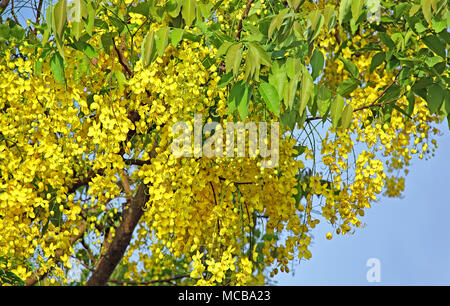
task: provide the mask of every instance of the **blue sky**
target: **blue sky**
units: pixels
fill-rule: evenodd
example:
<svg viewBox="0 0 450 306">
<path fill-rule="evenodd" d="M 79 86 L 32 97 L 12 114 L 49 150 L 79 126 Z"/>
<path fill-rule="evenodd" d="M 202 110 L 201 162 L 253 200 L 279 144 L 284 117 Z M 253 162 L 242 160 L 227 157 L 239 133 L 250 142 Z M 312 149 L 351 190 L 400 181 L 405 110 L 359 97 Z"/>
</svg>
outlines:
<svg viewBox="0 0 450 306">
<path fill-rule="evenodd" d="M 447 225 L 450 219 L 450 136 L 446 120 L 440 127 L 443 135 L 437 138 L 439 146 L 434 157 L 429 160 L 414 159 L 410 167 L 410 172 L 406 179 L 406 187 L 402 198 L 393 199 L 385 197 L 368 209 L 362 220 L 367 226 L 356 231 L 354 235 L 334 235 L 333 240 L 326 240 L 325 234 L 333 228 L 323 221 L 314 231 L 314 243 L 311 248 L 312 258 L 294 266 L 294 273 L 280 273 L 275 279 L 278 285 L 450 285 L 450 232 Z M 378 258 L 380 265 L 380 282 L 368 282 L 366 276 L 371 267 L 365 266 L 369 258 Z"/>
</svg>

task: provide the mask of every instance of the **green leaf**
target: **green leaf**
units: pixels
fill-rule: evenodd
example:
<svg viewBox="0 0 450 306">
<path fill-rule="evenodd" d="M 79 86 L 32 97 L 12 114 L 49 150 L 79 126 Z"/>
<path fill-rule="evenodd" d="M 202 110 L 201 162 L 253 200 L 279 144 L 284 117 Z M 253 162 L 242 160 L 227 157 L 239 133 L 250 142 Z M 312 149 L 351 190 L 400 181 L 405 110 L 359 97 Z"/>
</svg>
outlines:
<svg viewBox="0 0 450 306">
<path fill-rule="evenodd" d="M 342 96 L 346 96 L 348 95 L 356 89 L 360 85 L 360 81 L 357 79 L 346 79 L 339 85 L 337 89 L 337 93 Z"/>
<path fill-rule="evenodd" d="M 171 44 L 175 47 L 177 47 L 178 44 L 181 40 L 183 36 L 184 30 L 179 28 L 175 28 L 170 31 L 170 38 Z"/>
<path fill-rule="evenodd" d="M 322 52 L 317 48 L 315 49 L 310 61 L 312 69 L 312 77 L 314 81 L 322 72 L 324 63 L 324 58 Z"/>
<path fill-rule="evenodd" d="M 62 214 L 59 208 L 60 205 L 54 200 L 52 200 L 49 206 L 51 212 L 52 211 L 53 211 L 53 215 L 50 215 L 49 220 L 53 225 L 57 227 L 61 226 L 62 218 Z"/>
<path fill-rule="evenodd" d="M 0 24 L 0 42 L 3 41 L 7 41 L 9 40 L 10 28 L 8 25 L 4 24 Z"/>
<path fill-rule="evenodd" d="M 402 89 L 401 86 L 395 84 L 389 87 L 389 88 L 384 94 L 378 101 L 379 103 L 387 101 L 392 101 L 396 100 L 399 96 L 401 92 Z"/>
<path fill-rule="evenodd" d="M 405 17 L 407 16 L 406 12 L 411 6 L 411 4 L 404 2 L 405 3 L 400 3 L 394 7 L 394 18 L 397 19 L 398 19 L 405 16 Z"/>
<path fill-rule="evenodd" d="M 288 5 L 295 10 L 305 1 L 303 0 L 288 0 Z"/>
<path fill-rule="evenodd" d="M 350 73 L 352 77 L 357 78 L 359 77 L 359 71 L 355 64 L 352 62 L 346 59 L 341 56 L 338 58 L 343 62 L 344 66 L 345 69 Z"/>
<path fill-rule="evenodd" d="M 192 24 L 195 18 L 196 14 L 196 0 L 183 0 L 183 4 L 181 13 L 184 20 L 187 26 L 190 27 Z"/>
<path fill-rule="evenodd" d="M 223 75 L 217 85 L 217 88 L 222 88 L 226 86 L 226 85 L 230 83 L 230 82 L 233 78 L 233 73 L 231 72 L 228 73 Z"/>
<path fill-rule="evenodd" d="M 435 32 L 438 33 L 442 32 L 443 30 L 447 28 L 447 21 L 445 20 L 441 20 L 439 21 L 433 18 L 432 23 L 432 27 Z"/>
<path fill-rule="evenodd" d="M 155 34 L 153 30 L 146 35 L 142 44 L 141 50 L 141 54 L 144 66 L 148 66 L 151 62 L 154 55 L 156 51 L 155 43 L 155 39 L 154 38 Z"/>
<path fill-rule="evenodd" d="M 238 102 L 237 106 L 240 117 L 242 121 L 245 121 L 246 117 L 247 117 L 248 113 L 249 102 L 252 94 L 252 86 L 244 86 L 244 92 L 243 94 L 238 101 Z"/>
<path fill-rule="evenodd" d="M 84 53 L 87 57 L 92 58 L 94 58 L 98 56 L 97 50 L 93 46 L 88 43 L 84 42 L 76 42 L 74 45 L 75 49 L 76 49 Z"/>
<path fill-rule="evenodd" d="M 294 109 L 290 110 L 285 110 L 280 116 L 280 121 L 282 125 L 290 129 L 291 130 L 293 130 L 295 126 L 296 120 L 298 116 L 298 111 Z"/>
<path fill-rule="evenodd" d="M 268 38 L 270 39 L 272 36 L 275 29 L 279 30 L 287 13 L 290 9 L 291 8 L 286 8 L 281 11 L 280 11 L 278 15 L 273 18 L 268 29 Z"/>
<path fill-rule="evenodd" d="M 67 11 L 67 7 L 66 0 L 61 0 L 54 6 L 53 11 L 53 23 L 52 21 L 53 29 L 54 33 L 58 36 L 61 37 L 64 27 L 66 23 Z"/>
<path fill-rule="evenodd" d="M 159 56 L 163 56 L 163 55 L 168 44 L 169 36 L 169 27 L 165 26 L 166 27 L 161 27 L 155 34 L 154 40 L 155 38 L 155 44 L 157 52 Z"/>
<path fill-rule="evenodd" d="M 327 5 L 324 10 L 324 22 L 326 25 L 329 33 L 332 29 L 333 29 L 335 25 L 337 20 L 337 16 L 336 12 L 332 6 L 328 5 Z"/>
<path fill-rule="evenodd" d="M 339 25 L 340 25 L 346 20 L 350 17 L 351 13 L 352 0 L 342 0 L 340 5 L 339 8 Z"/>
<path fill-rule="evenodd" d="M 283 89 L 283 96 L 285 104 L 289 109 L 292 109 L 293 104 L 294 106 L 294 101 L 296 92 L 298 85 L 299 80 L 299 76 L 296 76 L 288 82 L 285 83 Z"/>
<path fill-rule="evenodd" d="M 89 2 L 87 6 L 87 12 L 88 14 L 86 27 L 85 28 L 87 33 L 92 36 L 93 32 L 94 25 L 95 19 L 95 15 L 96 11 L 94 7 L 92 2 Z"/>
<path fill-rule="evenodd" d="M 239 68 L 241 63 L 243 50 L 242 44 L 238 43 L 240 44 L 235 44 L 229 48 L 225 59 L 225 63 L 226 71 L 227 73 L 231 71 L 233 71 L 234 76 L 238 76 Z"/>
<path fill-rule="evenodd" d="M 345 102 L 344 103 L 344 98 L 340 95 L 338 94 L 335 99 L 331 104 L 331 108 L 330 108 L 332 123 L 332 127 L 335 128 L 337 127 L 342 116 L 342 114 Z"/>
<path fill-rule="evenodd" d="M 285 71 L 279 70 L 280 71 L 276 71 L 271 74 L 269 74 L 269 84 L 271 84 L 276 90 L 280 97 L 282 96 L 283 91 L 285 82 L 287 82 L 287 78 L 286 73 Z"/>
<path fill-rule="evenodd" d="M 408 101 L 407 113 L 410 117 L 411 116 L 414 110 L 415 104 L 415 96 L 413 92 L 411 91 L 409 92 L 408 92 L 406 96 Z"/>
<path fill-rule="evenodd" d="M 443 58 L 446 58 L 445 49 L 445 43 L 444 43 L 435 35 L 432 35 L 424 37 L 423 36 L 422 40 L 433 52 Z"/>
<path fill-rule="evenodd" d="M 434 114 L 441 106 L 444 100 L 444 97 L 445 93 L 441 86 L 438 85 L 438 84 L 434 84 L 427 88 L 427 99 L 428 107 L 430 111 L 430 113 Z"/>
<path fill-rule="evenodd" d="M 302 66 L 303 66 L 300 59 L 291 57 L 288 57 L 285 64 L 286 69 L 286 73 L 290 80 L 291 79 L 298 78 L 300 74 L 302 71 Z"/>
<path fill-rule="evenodd" d="M 380 39 L 388 48 L 392 50 L 396 49 L 396 45 L 395 44 L 389 35 L 383 32 L 382 32 L 378 35 L 380 35 Z"/>
<path fill-rule="evenodd" d="M 321 117 L 325 117 L 325 116 L 329 110 L 331 101 L 331 94 L 330 90 L 326 87 L 324 86 L 320 86 L 317 95 L 317 100 L 318 110 Z"/>
<path fill-rule="evenodd" d="M 297 146 L 298 145 L 294 146 L 294 148 L 297 152 L 292 155 L 292 157 L 296 157 L 301 155 L 305 152 L 307 147 L 305 146 L 299 145 Z"/>
<path fill-rule="evenodd" d="M 249 49 L 252 49 L 253 53 L 258 57 L 258 61 L 264 65 L 269 66 L 271 65 L 271 60 L 269 54 L 263 49 L 259 43 L 255 42 L 250 42 L 248 43 Z"/>
<path fill-rule="evenodd" d="M 420 10 L 421 6 L 419 4 L 415 4 L 411 6 L 409 13 L 409 17 L 412 17 L 413 16 Z"/>
<path fill-rule="evenodd" d="M 361 0 L 352 0 L 351 10 L 352 12 L 352 20 L 356 23 L 362 11 L 363 6 L 365 1 Z"/>
<path fill-rule="evenodd" d="M 71 25 L 72 25 L 71 29 L 71 33 L 75 39 L 76 40 L 78 40 L 81 36 L 81 34 L 83 30 L 84 22 L 72 22 Z"/>
<path fill-rule="evenodd" d="M 63 84 L 64 84 L 65 79 L 64 72 L 64 65 L 63 60 L 59 53 L 54 53 L 54 54 L 50 60 L 50 69 L 54 77 L 58 83 Z"/>
<path fill-rule="evenodd" d="M 181 3 L 178 1 L 170 0 L 172 1 L 168 1 L 165 6 L 165 10 L 168 14 L 170 17 L 175 18 L 178 16 L 181 8 Z"/>
<path fill-rule="evenodd" d="M 110 50 L 113 44 L 113 33 L 109 32 L 105 32 L 107 33 L 102 34 L 101 38 L 100 36 L 101 44 L 106 53 L 110 54 Z"/>
<path fill-rule="evenodd" d="M 111 23 L 116 29 L 118 33 L 122 33 L 125 27 L 124 21 L 121 20 L 121 19 L 114 16 L 109 16 L 108 18 Z"/>
<path fill-rule="evenodd" d="M 311 29 L 309 37 L 308 36 L 309 41 L 313 41 L 319 34 L 321 29 L 323 26 L 325 19 L 323 15 L 322 14 L 321 15 L 319 10 L 315 10 L 308 15 L 308 18 L 311 23 Z"/>
<path fill-rule="evenodd" d="M 353 112 L 354 110 L 351 104 L 347 104 L 343 110 L 342 115 L 342 126 L 344 129 L 348 129 L 350 127 L 352 120 L 353 116 Z"/>
<path fill-rule="evenodd" d="M 130 6 L 129 12 L 136 13 L 144 16 L 147 17 L 150 15 L 150 3 L 152 2 L 148 1 L 150 2 L 142 2 L 138 3 L 134 6 Z"/>
<path fill-rule="evenodd" d="M 426 21 L 430 24 L 432 23 L 432 17 L 431 4 L 432 0 L 421 0 L 421 3 L 422 11 Z"/>
<path fill-rule="evenodd" d="M 424 26 L 421 22 L 417 22 L 414 26 L 414 27 L 419 34 L 425 32 L 427 29 L 428 28 Z"/>
<path fill-rule="evenodd" d="M 239 104 L 241 98 L 244 94 L 245 90 L 245 86 L 242 81 L 234 84 L 234 85 L 230 92 L 228 99 L 228 110 L 230 114 L 234 112 Z"/>
<path fill-rule="evenodd" d="M 275 87 L 270 84 L 265 82 L 261 82 L 258 89 L 264 101 L 271 112 L 278 116 L 280 115 L 280 100 L 279 96 Z"/>
<path fill-rule="evenodd" d="M 229 41 L 224 41 L 220 46 L 218 49 L 217 54 L 216 52 L 216 57 L 219 57 L 223 55 L 224 53 L 225 55 L 232 44 L 233 46 L 233 43 Z"/>
<path fill-rule="evenodd" d="M 379 66 L 384 62 L 386 56 L 384 52 L 380 52 L 376 54 L 372 57 L 372 59 L 369 71 L 371 73 Z"/>
<path fill-rule="evenodd" d="M 23 40 L 25 37 L 25 31 L 22 27 L 18 25 L 13 25 L 15 26 L 10 29 L 10 33 L 9 33 L 12 39 L 13 40 L 19 42 L 23 41 Z"/>
<path fill-rule="evenodd" d="M 299 114 L 302 115 L 308 103 L 309 99 L 313 96 L 314 92 L 314 85 L 313 80 L 309 73 L 306 67 L 303 71 L 302 75 L 301 88 L 300 95 L 300 99 Z"/>
<path fill-rule="evenodd" d="M 404 110 L 400 107 L 394 103 L 392 105 L 393 109 L 394 109 L 401 113 L 410 119 L 412 119 L 412 117 Z"/>
<path fill-rule="evenodd" d="M 434 56 L 432 57 L 427 57 L 425 60 L 425 64 L 426 62 L 427 66 L 431 68 L 431 67 L 435 66 L 438 62 L 442 61 L 442 58 L 438 56 Z"/>
</svg>

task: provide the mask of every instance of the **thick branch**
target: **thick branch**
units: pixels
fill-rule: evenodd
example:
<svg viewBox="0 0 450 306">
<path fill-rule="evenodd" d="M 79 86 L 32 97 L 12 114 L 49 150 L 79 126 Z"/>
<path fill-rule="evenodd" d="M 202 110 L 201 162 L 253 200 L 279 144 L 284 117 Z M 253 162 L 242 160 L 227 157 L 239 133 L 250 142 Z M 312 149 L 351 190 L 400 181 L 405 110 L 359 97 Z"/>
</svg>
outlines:
<svg viewBox="0 0 450 306">
<path fill-rule="evenodd" d="M 111 275 L 119 262 L 122 258 L 131 240 L 133 232 L 144 211 L 143 209 L 149 198 L 147 194 L 149 189 L 143 184 L 139 185 L 139 186 L 136 194 L 132 200 L 127 202 L 127 208 L 123 214 L 123 219 L 116 231 L 115 235 L 111 243 L 99 261 L 95 270 L 85 285 L 92 286 L 102 286 L 106 285 Z"/>
</svg>

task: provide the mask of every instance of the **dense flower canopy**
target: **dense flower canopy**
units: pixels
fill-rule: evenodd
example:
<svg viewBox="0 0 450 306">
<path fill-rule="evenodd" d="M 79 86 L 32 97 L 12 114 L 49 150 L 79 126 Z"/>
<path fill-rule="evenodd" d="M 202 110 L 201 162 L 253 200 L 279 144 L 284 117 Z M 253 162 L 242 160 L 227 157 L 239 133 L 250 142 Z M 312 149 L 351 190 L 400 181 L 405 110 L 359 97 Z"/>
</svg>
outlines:
<svg viewBox="0 0 450 306">
<path fill-rule="evenodd" d="M 446 1 L 315 1 L 157 0 L 145 1 L 61 0 L 53 6 L 47 6 L 34 23 L 22 27 L 14 14 L 0 23 L 0 284 L 141 284 L 173 282 L 190 285 L 250 285 L 267 283 L 279 270 L 288 273 L 291 261 L 309 259 L 313 229 L 321 222 L 330 228 L 329 239 L 335 234 L 353 233 L 361 224 L 360 217 L 382 196 L 400 197 L 412 157 L 428 158 L 437 146 L 438 124 L 450 114 L 448 86 L 448 14 Z M 280 134 L 277 165 L 262 168 L 263 156 L 176 157 L 171 145 L 178 136 L 171 131 L 174 124 L 183 121 L 193 128 L 196 113 L 202 115 L 203 123 L 280 122 Z M 69 275 L 75 268 L 84 270 L 80 279 L 74 280 Z"/>
</svg>

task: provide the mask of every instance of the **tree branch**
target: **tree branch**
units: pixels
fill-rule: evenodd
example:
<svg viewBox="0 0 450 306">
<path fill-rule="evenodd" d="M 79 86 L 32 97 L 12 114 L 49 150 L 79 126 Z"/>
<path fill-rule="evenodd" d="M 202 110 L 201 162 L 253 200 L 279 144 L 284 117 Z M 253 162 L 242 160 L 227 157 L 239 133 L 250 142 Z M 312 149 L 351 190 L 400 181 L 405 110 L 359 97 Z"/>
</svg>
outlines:
<svg viewBox="0 0 450 306">
<path fill-rule="evenodd" d="M 29 277 L 25 280 L 25 285 L 28 286 L 32 286 L 42 280 L 47 276 L 50 271 L 51 270 L 46 270 L 45 272 L 43 271 L 39 271 Z M 70 240 L 70 244 L 71 246 L 75 244 L 79 239 L 83 237 L 87 227 L 87 223 L 88 222 L 84 221 L 78 226 L 79 234 L 71 237 Z M 55 261 L 59 261 L 60 258 L 63 254 L 63 250 L 60 249 L 55 252 Z"/>
<path fill-rule="evenodd" d="M 37 11 L 36 14 L 35 24 L 37 25 L 38 24 L 40 20 L 42 7 L 43 3 L 43 0 L 39 0 L 39 1 L 36 11 Z M 35 29 L 33 31 L 34 34 L 37 34 L 37 29 L 35 26 Z"/>
<path fill-rule="evenodd" d="M 249 12 L 251 8 L 251 4 L 255 1 L 253 0 L 249 0 L 247 3 L 245 10 L 239 23 L 237 27 L 237 32 L 235 38 L 237 40 L 241 39 L 240 38 L 243 25 L 243 20 L 247 17 Z"/>
<path fill-rule="evenodd" d="M 394 79 L 377 97 L 371 104 L 354 109 L 353 112 L 355 112 L 367 109 L 373 107 L 383 106 L 392 102 L 393 101 L 387 101 L 380 103 L 375 103 L 382 98 L 384 96 L 391 86 L 395 84 L 398 78 L 401 71 L 401 69 L 397 74 Z M 310 122 L 310 121 L 323 119 L 323 117 L 321 116 L 316 116 L 314 117 L 310 117 L 305 120 L 305 122 Z"/>
<path fill-rule="evenodd" d="M 118 48 L 116 45 L 114 38 L 112 36 L 113 46 L 118 56 L 119 62 L 122 66 L 128 77 L 132 77 L 134 74 L 129 65 L 125 60 L 123 53 Z"/>
<path fill-rule="evenodd" d="M 2 0 L 0 3 L 0 10 L 3 11 L 8 5 L 10 1 L 11 0 Z"/>
<path fill-rule="evenodd" d="M 18 25 L 19 23 L 19 22 L 16 15 L 14 11 L 14 0 L 11 0 L 11 15 L 13 16 L 14 20 Z"/>
<path fill-rule="evenodd" d="M 93 170 L 89 171 L 86 177 L 82 179 L 79 179 L 77 182 L 73 183 L 71 187 L 69 188 L 68 193 L 72 193 L 74 192 L 80 187 L 87 185 L 92 179 L 94 177 L 97 175 L 103 175 L 104 170 L 102 169 L 101 169 L 96 172 L 92 171 Z"/>
<path fill-rule="evenodd" d="M 246 185 L 255 184 L 254 182 L 232 182 L 236 185 Z M 219 180 L 224 181 L 226 180 L 226 178 L 219 176 Z"/>
<path fill-rule="evenodd" d="M 151 160 L 147 160 L 131 159 L 126 159 L 124 160 L 125 164 L 130 165 L 134 165 L 139 166 L 151 164 Z"/>
<path fill-rule="evenodd" d="M 85 285 L 89 286 L 102 286 L 107 285 L 109 278 L 117 265 L 122 258 L 131 240 L 133 232 L 144 211 L 143 209 L 149 198 L 148 194 L 148 189 L 145 184 L 140 184 L 136 194 L 132 200 L 127 202 L 127 208 L 123 214 L 123 219 L 117 229 L 114 237 L 111 243 L 99 260 L 95 270 Z"/>
</svg>

